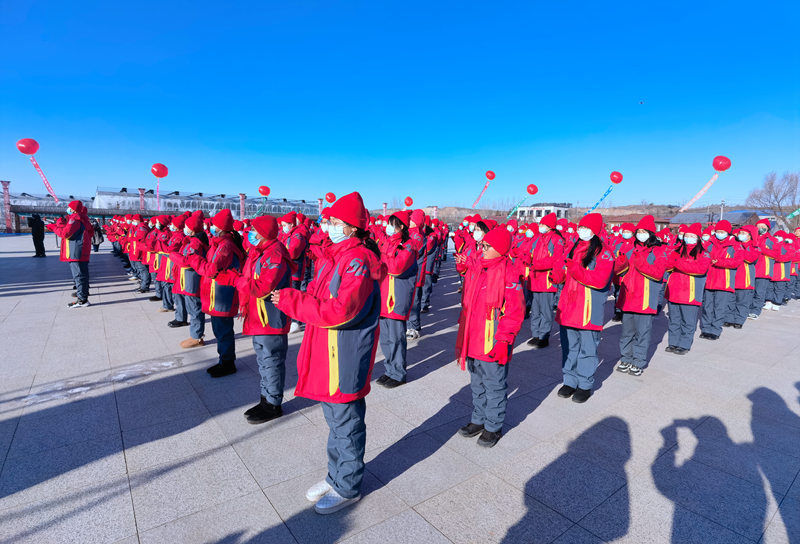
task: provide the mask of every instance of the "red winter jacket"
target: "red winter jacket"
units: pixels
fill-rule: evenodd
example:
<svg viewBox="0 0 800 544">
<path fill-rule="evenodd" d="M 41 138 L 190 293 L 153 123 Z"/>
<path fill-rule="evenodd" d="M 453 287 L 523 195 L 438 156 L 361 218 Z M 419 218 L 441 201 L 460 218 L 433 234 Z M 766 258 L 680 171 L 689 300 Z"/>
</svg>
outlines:
<svg viewBox="0 0 800 544">
<path fill-rule="evenodd" d="M 556 313 L 556 320 L 561 326 L 587 330 L 602 330 L 604 323 L 604 305 L 608 295 L 614 268 L 614 258 L 611 250 L 607 245 L 603 244 L 598 255 L 584 268 L 582 264 L 582 260 L 589 246 L 589 241 L 580 241 L 575 245 L 571 257 L 566 258 L 566 280 L 559 301 Z"/>
<path fill-rule="evenodd" d="M 760 255 L 757 246 L 754 242 L 753 232 L 751 232 L 751 240 L 742 244 L 742 253 L 743 261 L 736 270 L 735 279 L 735 287 L 737 290 L 742 289 L 754 289 L 755 277 L 755 264 Z"/>
<path fill-rule="evenodd" d="M 756 263 L 756 278 L 762 278 L 771 279 L 774 272 L 774 261 L 780 252 L 775 246 L 779 243 L 775 237 L 768 233 L 759 235 L 756 242 L 761 255 Z"/>
<path fill-rule="evenodd" d="M 629 312 L 652 315 L 656 314 L 665 272 L 667 265 L 667 258 L 665 252 L 665 246 L 655 246 L 649 248 L 642 244 L 637 243 L 626 252 L 621 254 L 617 259 L 618 263 L 622 258 L 625 263 L 624 269 L 618 273 L 620 288 L 615 307 L 624 312 Z"/>
<path fill-rule="evenodd" d="M 564 279 L 563 270 L 566 247 L 564 239 L 557 230 L 551 230 L 533 239 L 530 255 L 527 261 L 523 261 L 525 267 L 529 267 L 530 271 L 529 278 L 529 289 L 533 292 L 557 292 L 557 283 L 562 283 Z"/>
<path fill-rule="evenodd" d="M 177 268 L 174 262 L 171 258 L 171 253 L 179 251 L 185 236 L 181 229 L 176 231 L 169 231 L 169 236 L 166 241 L 160 244 L 160 251 L 163 252 L 163 263 L 160 263 L 158 271 L 157 280 L 173 283 L 177 275 Z"/>
<path fill-rule="evenodd" d="M 291 322 L 284 312 L 277 309 L 268 296 L 273 290 L 291 287 L 291 273 L 294 266 L 285 247 L 278 240 L 262 241 L 256 246 L 251 246 L 240 275 L 235 282 L 239 297 L 240 311 L 244 318 L 243 333 L 247 335 L 275 335 L 288 334 Z"/>
<path fill-rule="evenodd" d="M 794 252 L 790 245 L 778 240 L 774 246 L 775 254 L 775 259 L 771 281 L 788 282 L 791 278 L 791 263 Z"/>
<path fill-rule="evenodd" d="M 226 317 L 235 317 L 238 312 L 238 294 L 234 284 L 245 258 L 244 254 L 235 244 L 230 233 L 222 232 L 210 240 L 211 245 L 205 256 L 196 254 L 187 258 L 186 262 L 202 276 L 200 292 L 203 312 L 211 316 Z"/>
<path fill-rule="evenodd" d="M 461 312 L 459 318 L 459 327 L 456 344 L 456 357 L 464 370 L 467 357 L 504 364 L 511 360 L 514 341 L 524 319 L 525 305 L 519 278 L 519 267 L 514 265 L 509 259 L 504 257 L 488 260 L 481 257 L 470 262 L 465 273 Z M 500 292 L 495 306 L 491 304 L 491 294 Z"/>
<path fill-rule="evenodd" d="M 205 243 L 195 235 L 185 237 L 179 250 L 170 254 L 170 259 L 175 263 L 176 269 L 174 273 L 175 279 L 172 293 L 190 296 L 200 297 L 201 293 L 201 276 L 192 266 L 188 261 L 196 256 L 205 256 L 208 249 Z"/>
<path fill-rule="evenodd" d="M 296 268 L 292 275 L 292 280 L 297 281 L 301 280 L 304 274 L 305 254 L 306 248 L 308 244 L 308 233 L 307 228 L 303 225 L 299 225 L 294 227 L 286 236 L 283 242 L 291 259 L 295 263 Z"/>
<path fill-rule="evenodd" d="M 741 250 L 741 244 L 730 236 L 722 241 L 715 239 L 710 253 L 711 263 L 707 276 L 705 289 L 731 292 L 735 292 L 735 276 L 737 268 L 743 263 L 743 254 Z"/>
<path fill-rule="evenodd" d="M 381 282 L 381 317 L 385 317 L 404 321 L 408 319 L 413 304 L 416 287 L 417 270 L 416 253 L 408 243 L 402 244 L 401 239 L 402 234 L 398 232 L 390 237 L 385 237 L 381 244 L 381 262 L 386 266 L 386 273 Z"/>
<path fill-rule="evenodd" d="M 88 262 L 90 257 L 91 249 L 91 240 L 93 232 L 88 216 L 83 213 L 71 213 L 62 227 L 55 227 L 54 232 L 62 238 L 60 260 L 63 262 Z"/>
<path fill-rule="evenodd" d="M 426 272 L 426 254 L 427 242 L 421 226 L 420 226 L 409 229 L 410 240 L 407 242 L 417 255 L 418 276 L 416 283 L 416 287 L 422 287 Z"/>
<path fill-rule="evenodd" d="M 370 389 L 370 377 L 374 364 L 379 331 L 381 264 L 376 256 L 357 239 L 351 238 L 333 245 L 330 250 L 330 259 L 317 263 L 314 279 L 310 282 L 305 293 L 295 289 L 282 289 L 277 307 L 291 317 L 305 323 L 306 327 L 297 359 L 298 380 L 295 390 L 296 396 L 332 403 L 345 403 L 365 397 Z"/>
<path fill-rule="evenodd" d="M 711 258 L 708 252 L 704 250 L 695 257 L 691 257 L 690 252 L 695 246 L 686 245 L 686 256 L 681 256 L 680 248 L 667 254 L 668 262 L 667 266 L 671 273 L 667 284 L 666 297 L 669 302 L 681 304 L 702 305 L 703 296 L 707 275 L 710 265 Z"/>
<path fill-rule="evenodd" d="M 149 226 L 146 223 L 142 222 L 132 229 L 133 232 L 130 238 L 130 259 L 136 261 L 143 261 L 146 253 L 145 240 L 150 232 Z"/>
</svg>

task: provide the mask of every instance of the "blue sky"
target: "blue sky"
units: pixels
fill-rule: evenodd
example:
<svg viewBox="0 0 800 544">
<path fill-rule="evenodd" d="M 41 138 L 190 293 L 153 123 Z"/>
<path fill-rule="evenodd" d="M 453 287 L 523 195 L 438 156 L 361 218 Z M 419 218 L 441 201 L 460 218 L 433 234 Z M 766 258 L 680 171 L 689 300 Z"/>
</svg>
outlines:
<svg viewBox="0 0 800 544">
<path fill-rule="evenodd" d="M 417 205 L 471 204 L 483 185 L 487 168 L 498 173 L 484 199 L 489 202 L 522 198 L 529 182 L 540 186 L 539 199 L 591 204 L 605 191 L 611 170 L 621 170 L 625 179 L 609 198 L 615 204 L 680 203 L 690 198 L 712 175 L 711 159 L 723 153 L 734 163 L 700 203 L 742 201 L 768 171 L 800 170 L 800 47 L 796 41 L 800 2 L 781 2 L 366 2 L 140 2 L 114 6 L 107 2 L 35 2 L 0 0 L 0 178 L 12 180 L 12 191 L 45 192 L 39 177 L 13 144 L 21 137 L 35 137 L 42 147 L 37 157 L 58 193 L 93 194 L 96 186 L 153 187 L 150 164 L 163 161 L 171 171 L 161 188 L 255 195 L 258 185 L 270 185 L 274 196 L 309 198 L 360 190 L 370 206 L 411 195 Z"/>
</svg>

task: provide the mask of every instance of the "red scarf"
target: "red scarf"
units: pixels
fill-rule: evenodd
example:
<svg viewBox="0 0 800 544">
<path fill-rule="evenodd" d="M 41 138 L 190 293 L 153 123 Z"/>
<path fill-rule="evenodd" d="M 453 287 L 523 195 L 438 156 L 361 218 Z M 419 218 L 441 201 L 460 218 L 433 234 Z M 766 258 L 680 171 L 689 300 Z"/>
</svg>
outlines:
<svg viewBox="0 0 800 544">
<path fill-rule="evenodd" d="M 456 356 L 463 371 L 465 369 L 466 353 L 465 339 L 469 338 L 474 331 L 469 330 L 472 320 L 472 316 L 475 311 L 483 312 L 485 319 L 492 319 L 495 310 L 499 311 L 502 307 L 504 301 L 506 270 L 511 264 L 506 256 L 489 260 L 482 258 L 476 259 L 467 271 L 464 282 L 465 286 L 462 298 L 462 309 L 459 319 L 459 326 L 456 344 Z M 475 308 L 473 303 L 476 293 L 484 283 L 486 287 L 486 303 L 484 308 Z"/>
</svg>

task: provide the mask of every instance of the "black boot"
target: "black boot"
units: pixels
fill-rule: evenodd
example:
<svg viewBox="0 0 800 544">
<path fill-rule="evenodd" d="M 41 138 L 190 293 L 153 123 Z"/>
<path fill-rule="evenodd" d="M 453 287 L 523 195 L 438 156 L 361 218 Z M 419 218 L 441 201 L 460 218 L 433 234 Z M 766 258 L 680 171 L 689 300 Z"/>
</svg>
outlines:
<svg viewBox="0 0 800 544">
<path fill-rule="evenodd" d="M 174 320 L 167 323 L 168 327 L 172 328 L 176 328 L 186 326 L 188 326 L 188 322 L 184 321 L 183 321 Z"/>
<path fill-rule="evenodd" d="M 235 373 L 237 370 L 234 361 L 229 360 L 227 361 L 220 361 L 219 363 L 208 368 L 207 371 L 211 376 L 215 378 L 221 377 Z"/>
<path fill-rule="evenodd" d="M 576 389 L 570 386 L 565 385 L 561 385 L 563 386 L 558 390 L 557 395 L 562 398 L 568 398 L 574 394 L 576 390 Z"/>
<path fill-rule="evenodd" d="M 148 299 L 151 301 L 160 301 L 163 299 L 160 297 L 156 296 L 152 296 Z"/>
<path fill-rule="evenodd" d="M 490 448 L 494 446 L 498 442 L 502 435 L 502 433 L 499 429 L 497 432 L 491 432 L 487 430 L 484 430 L 479 438 L 477 442 L 478 445 L 483 447 Z"/>
<path fill-rule="evenodd" d="M 577 388 L 572 396 L 573 402 L 579 403 L 583 403 L 587 401 L 592 394 L 592 389 L 583 389 Z"/>
<path fill-rule="evenodd" d="M 244 412 L 244 416 L 248 416 L 252 413 L 257 410 L 262 403 L 266 402 L 266 398 L 262 395 L 261 397 L 260 395 L 260 402 L 247 410 Z"/>
<path fill-rule="evenodd" d="M 282 416 L 282 407 L 274 405 L 268 402 L 262 396 L 262 401 L 256 406 L 250 414 L 246 415 L 246 421 L 251 424 L 257 424 L 264 423 Z"/>
<path fill-rule="evenodd" d="M 536 347 L 536 349 L 541 349 L 545 348 L 549 346 L 549 339 L 550 338 L 547 337 L 540 339 Z"/>
<path fill-rule="evenodd" d="M 540 340 L 538 337 L 534 337 L 527 341 L 527 345 L 532 347 L 537 346 Z"/>
<path fill-rule="evenodd" d="M 459 429 L 458 433 L 462 436 L 467 437 L 473 437 L 484 431 L 484 425 L 479 425 L 471 422 L 463 427 Z"/>
</svg>

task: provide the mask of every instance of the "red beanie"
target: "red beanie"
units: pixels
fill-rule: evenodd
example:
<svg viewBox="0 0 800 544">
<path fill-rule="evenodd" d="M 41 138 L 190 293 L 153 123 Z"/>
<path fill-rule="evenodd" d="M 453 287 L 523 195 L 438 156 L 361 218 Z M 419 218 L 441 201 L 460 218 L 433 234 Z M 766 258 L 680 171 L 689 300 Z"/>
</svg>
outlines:
<svg viewBox="0 0 800 544">
<path fill-rule="evenodd" d="M 547 213 L 539 222 L 539 224 L 549 227 L 550 229 L 554 229 L 556 227 L 557 219 L 555 213 Z"/>
<path fill-rule="evenodd" d="M 642 217 L 636 227 L 636 230 L 641 229 L 656 233 L 656 228 L 653 215 L 646 215 Z"/>
<path fill-rule="evenodd" d="M 172 225 L 176 227 L 176 229 L 181 230 L 183 229 L 186 221 L 186 217 L 182 215 L 180 215 L 175 217 L 172 221 Z"/>
<path fill-rule="evenodd" d="M 212 220 L 212 224 L 222 231 L 233 231 L 233 219 L 231 211 L 228 209 L 223 209 L 215 215 Z"/>
<path fill-rule="evenodd" d="M 470 222 L 474 222 L 476 223 L 482 220 L 480 214 L 474 214 L 476 215 L 472 216 L 472 221 Z"/>
<path fill-rule="evenodd" d="M 139 214 L 135 214 L 131 216 L 131 220 L 133 221 L 137 221 L 141 223 L 143 220 L 142 216 Z"/>
<path fill-rule="evenodd" d="M 729 234 L 731 233 L 732 228 L 731 223 L 727 220 L 723 219 L 716 223 L 714 230 L 723 230 Z"/>
<path fill-rule="evenodd" d="M 479 222 L 484 224 L 488 230 L 489 231 L 493 230 L 497 225 L 497 221 L 490 219 L 484 219 L 480 221 Z"/>
<path fill-rule="evenodd" d="M 392 216 L 395 217 L 403 223 L 406 227 L 410 226 L 410 219 L 411 213 L 406 210 L 402 210 L 394 213 Z"/>
<path fill-rule="evenodd" d="M 579 223 L 578 227 L 586 227 L 590 229 L 594 235 L 598 234 L 602 228 L 603 224 L 603 219 L 601 214 L 597 213 L 589 213 L 582 218 Z"/>
<path fill-rule="evenodd" d="M 325 207 L 320 214 L 322 218 L 328 219 L 330 216 L 330 209 L 329 207 Z"/>
<path fill-rule="evenodd" d="M 78 200 L 74 200 L 69 203 L 68 207 L 72 210 L 77 213 L 79 213 L 83 207 L 83 206 L 82 202 Z"/>
<path fill-rule="evenodd" d="M 185 227 L 189 228 L 193 233 L 200 233 L 203 229 L 203 222 L 202 218 L 194 214 L 185 220 Z"/>
<path fill-rule="evenodd" d="M 489 245 L 502 255 L 507 255 L 510 249 L 512 241 L 511 233 L 505 228 L 497 227 L 489 231 L 485 236 L 483 240 L 485 243 Z"/>
<path fill-rule="evenodd" d="M 278 219 L 279 222 L 284 222 L 293 225 L 295 224 L 296 216 L 297 216 L 296 212 L 292 211 L 291 211 Z"/>
<path fill-rule="evenodd" d="M 306 218 L 307 217 L 303 214 L 299 212 L 296 215 L 296 221 L 297 225 L 303 224 L 305 222 Z"/>
<path fill-rule="evenodd" d="M 330 217 L 339 219 L 352 226 L 362 229 L 366 229 L 367 213 L 361 195 L 357 192 L 353 192 L 338 199 L 335 203 L 331 205 L 329 213 Z"/>
<path fill-rule="evenodd" d="M 691 234 L 695 235 L 699 239 L 701 235 L 701 227 L 700 223 L 692 223 L 692 224 L 686 227 L 684 233 L 686 235 Z"/>
<path fill-rule="evenodd" d="M 266 215 L 254 218 L 251 222 L 252 227 L 264 238 L 268 240 L 272 240 L 276 239 L 278 232 L 278 227 L 277 220 L 272 216 Z"/>
<path fill-rule="evenodd" d="M 245 224 L 241 221 L 237 220 L 233 220 L 233 230 L 240 231 L 244 230 Z"/>
<path fill-rule="evenodd" d="M 621 231 L 630 231 L 632 232 L 636 230 L 635 224 L 631 223 L 623 223 L 620 228 Z"/>
<path fill-rule="evenodd" d="M 511 226 L 515 229 L 517 229 L 519 224 L 517 220 L 512 218 L 513 219 L 509 220 L 507 224 Z"/>
<path fill-rule="evenodd" d="M 410 221 L 414 222 L 417 226 L 421 226 L 424 224 L 425 216 L 424 211 L 420 209 L 415 209 L 410 215 Z"/>
<path fill-rule="evenodd" d="M 768 230 L 771 228 L 771 224 L 769 219 L 765 218 L 764 219 L 760 219 L 756 224 L 756 229 L 757 227 L 757 226 L 762 224 L 766 226 Z"/>
</svg>

